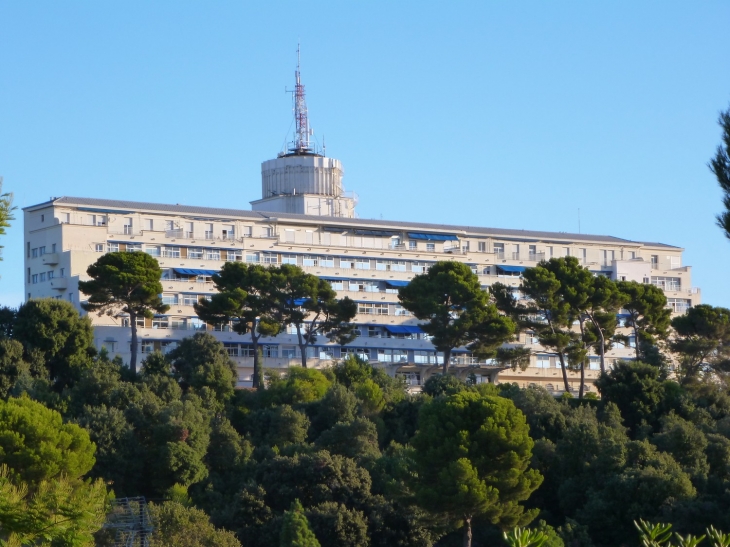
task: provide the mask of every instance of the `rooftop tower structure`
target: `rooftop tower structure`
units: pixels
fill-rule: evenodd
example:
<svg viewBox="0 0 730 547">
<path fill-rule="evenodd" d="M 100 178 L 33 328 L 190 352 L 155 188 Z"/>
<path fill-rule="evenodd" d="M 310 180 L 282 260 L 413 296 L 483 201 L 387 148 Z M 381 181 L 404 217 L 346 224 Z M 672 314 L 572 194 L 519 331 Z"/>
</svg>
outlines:
<svg viewBox="0 0 730 547">
<path fill-rule="evenodd" d="M 297 53 L 297 64 L 295 72 L 295 87 L 292 93 L 295 128 L 294 137 L 289 146 L 274 159 L 265 161 L 261 164 L 262 186 L 262 198 L 251 202 L 253 211 L 257 211 L 351 218 L 355 217 L 356 196 L 352 193 L 346 193 L 342 185 L 343 169 L 340 160 L 326 157 L 324 151 L 317 148 L 310 139 L 314 133 L 309 124 L 304 85 L 301 81 L 300 62 L 300 51 L 298 46 Z"/>
</svg>

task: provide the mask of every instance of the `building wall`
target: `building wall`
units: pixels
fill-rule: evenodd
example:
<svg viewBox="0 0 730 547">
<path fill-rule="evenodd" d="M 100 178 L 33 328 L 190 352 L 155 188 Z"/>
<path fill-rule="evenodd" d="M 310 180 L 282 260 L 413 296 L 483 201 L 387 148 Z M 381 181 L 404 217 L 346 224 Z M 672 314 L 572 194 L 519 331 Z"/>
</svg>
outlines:
<svg viewBox="0 0 730 547">
<path fill-rule="evenodd" d="M 387 332 L 387 326 L 417 326 L 418 322 L 397 304 L 397 287 L 441 259 L 468 263 L 486 288 L 497 281 L 518 288 L 520 281 L 519 273 L 507 270 L 533 266 L 544 257 L 575 256 L 590 270 L 614 277 L 653 282 L 664 289 L 676 313 L 700 302 L 700 292 L 691 286 L 691 268 L 681 265 L 682 249 L 665 245 L 640 243 L 602 236 L 539 233 L 306 216 L 265 214 L 260 212 L 220 210 L 73 198 L 62 198 L 25 209 L 26 298 L 52 297 L 65 299 L 79 306 L 78 279 L 87 279 L 86 268 L 102 254 L 112 250 L 148 252 L 156 257 L 164 271 L 162 296 L 172 305 L 166 316 L 144 321 L 139 331 L 142 354 L 155 349 L 167 350 L 197 329 L 212 330 L 196 320 L 192 303 L 198 298 L 214 293 L 210 275 L 188 280 L 174 273 L 174 269 L 218 270 L 226 260 L 268 264 L 295 263 L 309 273 L 331 279 L 340 294 L 358 301 L 361 311 L 355 319 L 363 334 L 343 349 L 321 338 L 310 361 L 313 366 L 327 366 L 347 352 L 359 350 L 392 374 L 403 374 L 415 387 L 440 368 L 430 343 L 423 334 L 397 335 Z M 541 357 L 541 347 L 524 338 L 516 343 L 530 345 L 535 353 L 527 370 L 502 370 L 498 379 L 526 386 L 532 383 L 562 390 L 561 370 Z M 129 360 L 129 330 L 123 317 L 94 316 L 96 344 Z M 226 345 L 239 367 L 240 385 L 249 384 L 253 361 L 247 354 L 250 337 L 228 332 L 210 331 Z M 269 347 L 264 366 L 280 368 L 299 363 L 295 335 L 285 334 L 263 342 Z M 474 373 L 479 381 L 494 381 L 498 367 L 457 352 L 452 365 L 462 377 Z M 607 354 L 608 361 L 633 356 L 633 349 L 616 347 Z M 586 371 L 586 378 L 593 380 L 599 372 L 594 369 Z M 453 238 L 445 240 L 427 240 L 428 234 Z M 577 390 L 578 374 L 570 373 L 571 381 Z"/>
</svg>

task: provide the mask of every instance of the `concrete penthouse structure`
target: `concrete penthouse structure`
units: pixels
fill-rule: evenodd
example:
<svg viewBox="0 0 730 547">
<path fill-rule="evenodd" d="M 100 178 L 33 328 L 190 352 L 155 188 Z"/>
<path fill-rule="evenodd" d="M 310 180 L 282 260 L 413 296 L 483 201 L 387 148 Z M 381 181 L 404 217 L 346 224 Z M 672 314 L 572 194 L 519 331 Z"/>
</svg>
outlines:
<svg viewBox="0 0 730 547">
<path fill-rule="evenodd" d="M 262 199 L 252 202 L 253 210 L 145 203 L 107 199 L 62 197 L 24 208 L 26 298 L 63 298 L 80 308 L 79 280 L 87 279 L 86 268 L 105 252 L 145 252 L 157 258 L 163 270 L 163 300 L 171 306 L 167 314 L 138 321 L 141 358 L 155 350 L 170 351 L 182 338 L 206 330 L 218 338 L 238 365 L 239 386 L 249 386 L 253 370 L 250 337 L 238 335 L 227 326 L 208 326 L 195 315 L 193 304 L 215 292 L 211 278 L 227 260 L 268 265 L 295 264 L 307 272 L 328 280 L 339 294 L 358 302 L 358 338 L 342 348 L 322 336 L 311 350 L 309 366 L 326 367 L 352 353 L 402 377 L 415 388 L 440 369 L 440 359 L 416 319 L 398 304 L 397 289 L 438 261 L 459 261 L 469 265 L 485 289 L 497 281 L 513 286 L 517 293 L 522 271 L 544 259 L 572 255 L 597 275 L 658 285 L 665 291 L 672 311 L 680 314 L 700 300 L 699 290 L 691 288 L 691 268 L 682 264 L 682 249 L 670 245 L 625 240 L 617 237 L 359 219 L 355 216 L 356 197 L 343 191 L 341 163 L 314 149 L 310 142 L 304 91 L 297 66 L 294 105 L 296 129 L 294 142 L 279 156 L 262 164 Z M 473 375 L 477 382 L 499 381 L 517 382 L 521 386 L 538 384 L 557 394 L 564 390 L 557 358 L 542 350 L 533 336 L 524 335 L 513 343 L 533 349 L 530 365 L 525 371 L 503 370 L 492 361 L 475 359 L 464 349 L 454 351 L 450 365 L 461 378 Z M 129 317 L 94 316 L 96 346 L 129 361 L 130 347 Z M 290 330 L 274 338 L 263 339 L 264 367 L 278 369 L 300 365 L 295 332 Z M 607 363 L 634 356 L 631 347 L 616 347 L 607 353 Z M 598 373 L 598 357 L 591 357 L 587 390 Z M 570 373 L 571 390 L 578 390 L 578 374 Z"/>
</svg>

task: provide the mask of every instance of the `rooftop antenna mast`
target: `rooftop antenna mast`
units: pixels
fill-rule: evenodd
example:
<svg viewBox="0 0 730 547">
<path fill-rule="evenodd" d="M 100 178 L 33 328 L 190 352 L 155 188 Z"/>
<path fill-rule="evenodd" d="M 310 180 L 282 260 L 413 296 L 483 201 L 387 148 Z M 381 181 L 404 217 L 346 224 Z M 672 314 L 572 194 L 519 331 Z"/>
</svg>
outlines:
<svg viewBox="0 0 730 547">
<path fill-rule="evenodd" d="M 312 133 L 309 127 L 307 109 L 305 97 L 305 86 L 301 83 L 300 66 L 300 46 L 298 43 L 297 52 L 297 67 L 295 73 L 295 89 L 293 93 L 295 123 L 296 125 L 293 146 L 289 151 L 299 154 L 308 153 L 312 151 L 309 138 Z"/>
</svg>

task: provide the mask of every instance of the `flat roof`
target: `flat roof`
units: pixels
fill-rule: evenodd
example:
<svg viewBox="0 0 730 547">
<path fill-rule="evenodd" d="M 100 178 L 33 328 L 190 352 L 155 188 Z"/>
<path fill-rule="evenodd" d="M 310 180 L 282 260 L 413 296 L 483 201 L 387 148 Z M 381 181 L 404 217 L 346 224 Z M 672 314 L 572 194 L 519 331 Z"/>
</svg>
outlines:
<svg viewBox="0 0 730 547">
<path fill-rule="evenodd" d="M 542 231 L 510 229 L 383 220 L 307 215 L 196 206 L 80 197 L 63 196 L 38 204 L 22 208 L 27 211 L 53 205 L 62 205 L 118 209 L 125 211 L 129 210 L 181 214 L 193 217 L 206 217 L 211 216 L 229 218 L 291 222 L 306 222 L 327 225 L 333 227 L 376 227 L 404 230 L 425 230 L 431 232 L 443 232 L 473 236 L 496 237 L 506 239 L 531 239 L 560 242 L 595 242 L 619 245 L 640 245 L 679 250 L 683 248 L 662 243 L 629 240 L 612 236 Z"/>
</svg>

